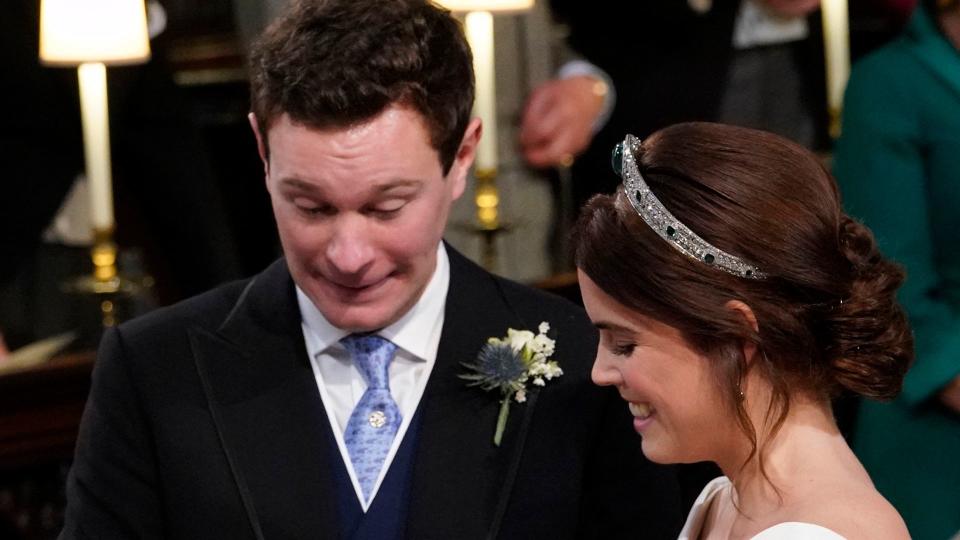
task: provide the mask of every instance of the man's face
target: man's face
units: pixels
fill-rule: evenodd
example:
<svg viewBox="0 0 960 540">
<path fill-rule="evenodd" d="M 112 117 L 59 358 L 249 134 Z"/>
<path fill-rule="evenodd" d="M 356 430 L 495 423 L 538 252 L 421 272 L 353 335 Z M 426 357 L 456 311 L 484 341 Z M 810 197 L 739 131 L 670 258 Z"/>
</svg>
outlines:
<svg viewBox="0 0 960 540">
<path fill-rule="evenodd" d="M 285 256 L 293 279 L 332 325 L 350 331 L 373 331 L 395 322 L 416 303 L 435 270 L 437 247 L 443 233 L 451 205 L 463 193 L 467 171 L 472 162 L 479 133 L 477 120 L 470 124 L 450 172 L 444 176 L 437 152 L 429 143 L 428 131 L 419 113 L 401 106 L 392 106 L 373 119 L 347 128 L 318 130 L 292 123 L 287 114 L 276 119 L 268 129 L 269 161 L 265 160 L 266 180 Z M 251 118 L 263 158 L 265 141 L 260 140 L 255 119 Z"/>
</svg>

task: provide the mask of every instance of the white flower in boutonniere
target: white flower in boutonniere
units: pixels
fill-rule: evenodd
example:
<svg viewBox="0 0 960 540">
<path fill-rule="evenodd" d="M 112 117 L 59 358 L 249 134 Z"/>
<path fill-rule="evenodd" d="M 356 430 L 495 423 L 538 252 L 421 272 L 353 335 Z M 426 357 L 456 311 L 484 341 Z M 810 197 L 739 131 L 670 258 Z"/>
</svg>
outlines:
<svg viewBox="0 0 960 540">
<path fill-rule="evenodd" d="M 549 360 L 555 350 L 555 341 L 547 336 L 551 326 L 546 322 L 542 322 L 538 328 L 538 334 L 525 330 L 508 329 L 507 336 L 503 338 L 489 338 L 479 353 L 475 363 L 462 363 L 470 371 L 459 376 L 469 381 L 471 386 L 479 386 L 485 391 L 499 390 L 501 394 L 501 406 L 494 438 L 494 444 L 499 447 L 507 421 L 511 401 L 526 402 L 527 383 L 531 382 L 536 386 L 545 386 L 546 382 L 563 374 L 556 361 Z"/>
</svg>

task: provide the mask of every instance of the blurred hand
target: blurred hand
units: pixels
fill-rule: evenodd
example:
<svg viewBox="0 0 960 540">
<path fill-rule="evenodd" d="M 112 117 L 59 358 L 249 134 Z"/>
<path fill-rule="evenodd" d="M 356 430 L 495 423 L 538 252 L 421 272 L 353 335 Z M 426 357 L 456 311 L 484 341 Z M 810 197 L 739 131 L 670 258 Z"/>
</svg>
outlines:
<svg viewBox="0 0 960 540">
<path fill-rule="evenodd" d="M 551 80 L 541 85 L 532 92 L 525 105 L 520 132 L 520 144 L 522 156 L 534 167 L 545 167 L 570 164 L 575 156 L 583 152 L 592 140 L 594 124 L 603 107 L 605 84 L 596 78 L 588 76 L 577 76 L 568 78 Z"/>
<path fill-rule="evenodd" d="M 957 376 L 941 390 L 940 395 L 941 402 L 956 413 L 960 414 L 960 376 Z"/>
<path fill-rule="evenodd" d="M 817 9 L 820 4 L 820 0 L 760 0 L 765 4 L 773 11 L 781 16 L 792 17 L 804 16 Z"/>
</svg>

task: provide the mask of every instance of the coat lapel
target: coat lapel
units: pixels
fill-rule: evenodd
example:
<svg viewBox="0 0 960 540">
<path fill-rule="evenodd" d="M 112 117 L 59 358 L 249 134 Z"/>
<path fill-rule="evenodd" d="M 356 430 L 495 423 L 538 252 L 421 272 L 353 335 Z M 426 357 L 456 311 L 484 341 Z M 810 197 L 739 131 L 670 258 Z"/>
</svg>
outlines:
<svg viewBox="0 0 960 540">
<path fill-rule="evenodd" d="M 499 409 L 500 394 L 469 386 L 458 376 L 466 370 L 460 363 L 472 361 L 488 338 L 504 336 L 508 327 L 531 328 L 511 308 L 494 278 L 447 246 L 450 257 L 451 279 L 445 310 L 445 318 L 436 363 L 420 404 L 422 424 L 413 472 L 407 538 L 495 538 L 516 471 L 530 419 L 537 400 L 537 391 L 531 392 L 526 403 L 513 403 L 501 446 L 497 448 L 492 442 Z"/>
<path fill-rule="evenodd" d="M 214 422 L 255 531 L 260 528 L 264 537 L 316 537 L 320 531 L 337 531 L 336 502 L 330 464 L 342 461 L 331 445 L 332 434 L 304 345 L 293 283 L 283 261 L 278 261 L 249 284 L 217 333 L 196 329 L 191 332 L 191 341 L 198 371 L 204 384 Z"/>
</svg>

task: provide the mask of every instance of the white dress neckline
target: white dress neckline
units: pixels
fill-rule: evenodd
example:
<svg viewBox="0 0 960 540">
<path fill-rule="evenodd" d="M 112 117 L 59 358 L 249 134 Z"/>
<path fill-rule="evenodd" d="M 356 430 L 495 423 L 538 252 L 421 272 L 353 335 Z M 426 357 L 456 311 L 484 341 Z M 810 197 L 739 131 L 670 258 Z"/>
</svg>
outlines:
<svg viewBox="0 0 960 540">
<path fill-rule="evenodd" d="M 700 535 L 712 501 L 726 490 L 732 489 L 732 484 L 727 477 L 721 476 L 713 480 L 706 485 L 692 506 L 678 540 L 697 540 Z M 804 522 L 783 522 L 768 528 L 753 536 L 751 540 L 846 540 L 843 536 L 823 526 Z"/>
</svg>

